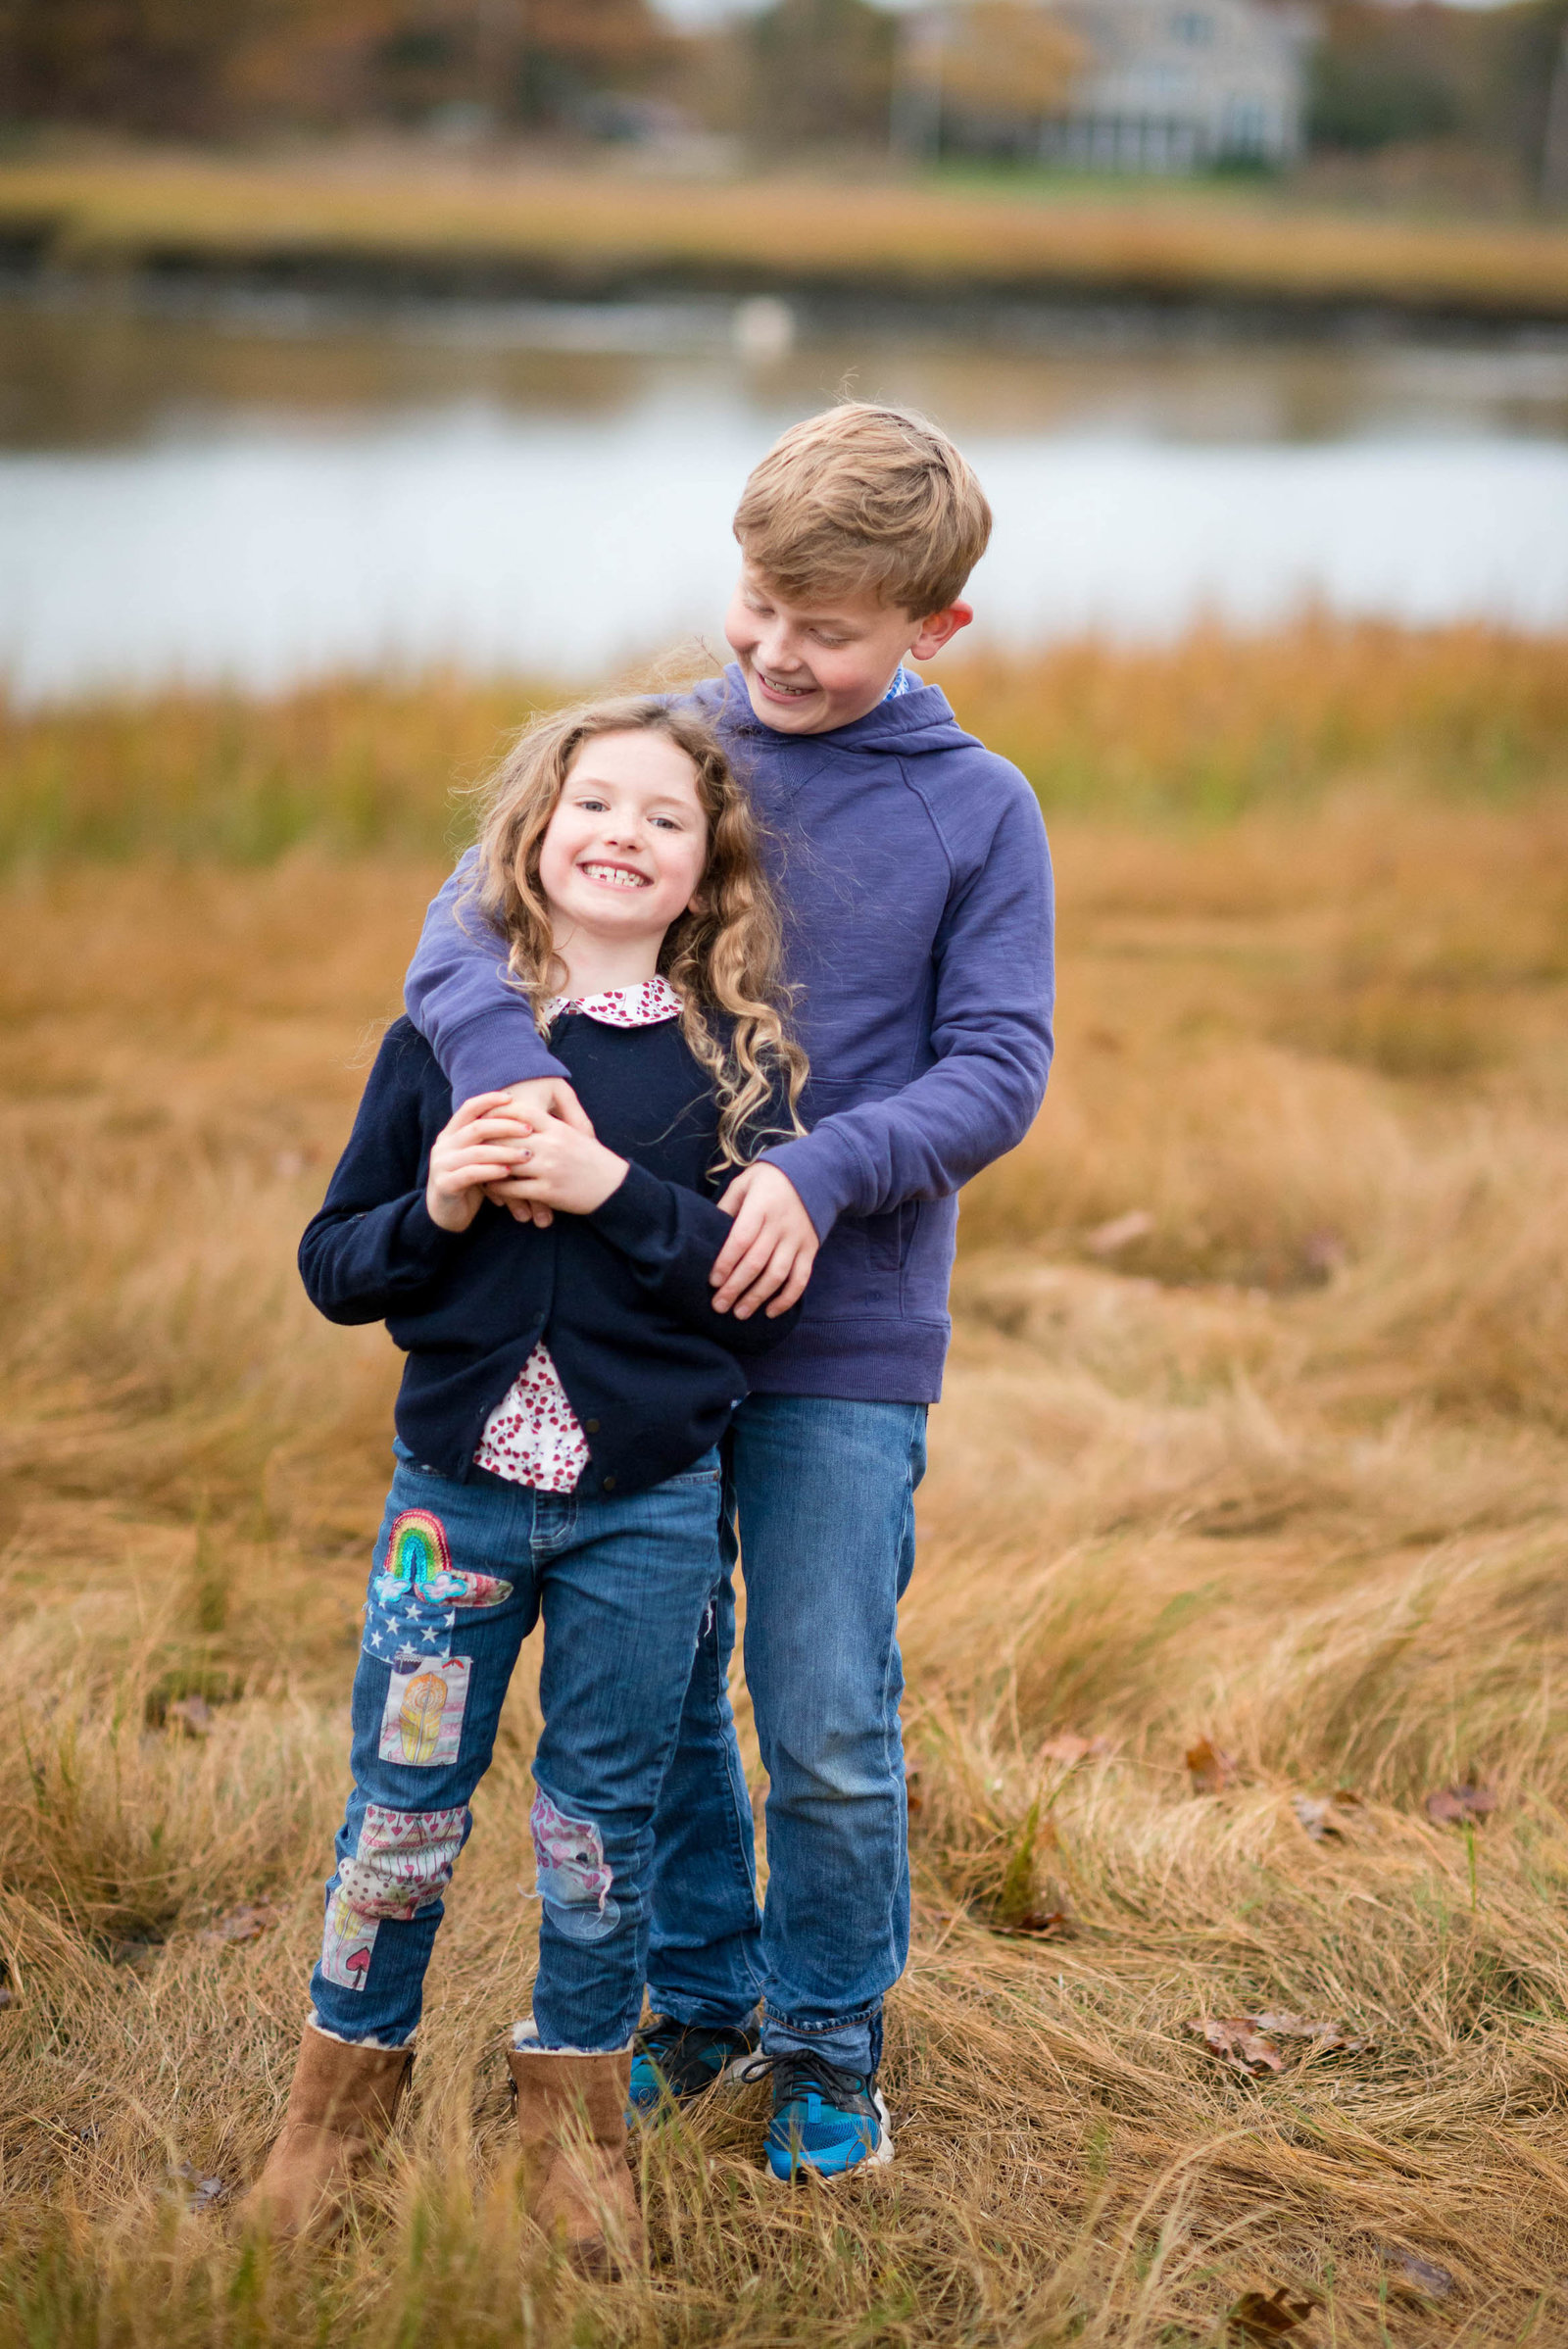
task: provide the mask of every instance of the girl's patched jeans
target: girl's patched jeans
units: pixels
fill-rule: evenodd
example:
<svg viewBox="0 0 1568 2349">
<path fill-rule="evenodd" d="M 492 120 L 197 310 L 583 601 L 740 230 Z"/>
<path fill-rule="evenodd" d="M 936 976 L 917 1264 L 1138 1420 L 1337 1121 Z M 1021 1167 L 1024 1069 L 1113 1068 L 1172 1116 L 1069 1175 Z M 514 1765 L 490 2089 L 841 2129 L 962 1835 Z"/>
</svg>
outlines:
<svg viewBox="0 0 1568 2349">
<path fill-rule="evenodd" d="M 544 1494 L 481 1472 L 462 1484 L 413 1462 L 402 1446 L 373 1557 L 352 1709 L 354 1783 L 326 1894 L 322 1954 L 311 1982 L 317 2023 L 346 2040 L 401 2045 L 415 2033 L 445 1891 L 471 1828 L 470 1798 L 490 1760 L 503 1703 L 522 1639 L 542 1611 L 545 1630 L 531 1828 L 542 1921 L 533 2015 L 542 2046 L 597 2050 L 624 2047 L 640 2018 L 648 1956 L 653 1812 L 676 1742 L 699 1643 L 724 1574 L 719 1545 L 720 1468 L 716 1450 L 663 1485 L 624 1498 Z M 738 1877 L 729 1894 L 756 1916 L 753 1853 L 736 1842 L 722 1863 Z"/>
</svg>

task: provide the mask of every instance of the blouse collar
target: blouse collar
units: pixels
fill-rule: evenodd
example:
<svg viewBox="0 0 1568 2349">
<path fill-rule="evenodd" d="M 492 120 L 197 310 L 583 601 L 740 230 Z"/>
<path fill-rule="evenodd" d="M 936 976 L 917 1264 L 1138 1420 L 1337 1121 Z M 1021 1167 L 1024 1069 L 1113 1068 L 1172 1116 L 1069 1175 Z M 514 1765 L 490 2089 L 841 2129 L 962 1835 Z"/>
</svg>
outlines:
<svg viewBox="0 0 1568 2349">
<path fill-rule="evenodd" d="M 545 1004 L 546 1025 L 566 1013 L 580 1013 L 608 1026 L 638 1028 L 659 1024 L 681 1016 L 682 1001 L 662 973 L 634 987 L 614 989 L 581 997 L 558 996 Z"/>
</svg>

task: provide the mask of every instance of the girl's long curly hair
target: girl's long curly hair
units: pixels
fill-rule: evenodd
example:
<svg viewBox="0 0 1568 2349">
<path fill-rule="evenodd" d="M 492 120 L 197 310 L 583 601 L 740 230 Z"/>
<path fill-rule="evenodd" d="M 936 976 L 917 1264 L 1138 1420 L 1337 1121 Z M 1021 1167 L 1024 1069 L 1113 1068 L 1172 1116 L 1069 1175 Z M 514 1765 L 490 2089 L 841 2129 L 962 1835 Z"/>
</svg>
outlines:
<svg viewBox="0 0 1568 2349">
<path fill-rule="evenodd" d="M 564 980 L 539 877 L 543 840 L 575 758 L 585 743 L 602 735 L 629 732 L 660 733 L 691 759 L 708 830 L 706 862 L 694 905 L 669 926 L 659 950 L 658 968 L 681 999 L 681 1029 L 692 1052 L 712 1078 L 718 1105 L 719 1167 L 738 1165 L 782 1133 L 802 1134 L 797 1106 L 808 1064 L 786 1025 L 792 994 L 781 979 L 781 921 L 760 859 L 757 819 L 713 730 L 695 712 L 652 697 L 600 701 L 537 718 L 525 728 L 480 795 L 482 816 L 476 881 L 466 898 L 507 941 L 510 980 L 527 1000 L 542 1033 L 545 1007 Z M 720 1044 L 708 1021 L 710 1014 L 723 1015 L 729 1040 Z M 772 1131 L 758 1123 L 772 1108 Z"/>
</svg>

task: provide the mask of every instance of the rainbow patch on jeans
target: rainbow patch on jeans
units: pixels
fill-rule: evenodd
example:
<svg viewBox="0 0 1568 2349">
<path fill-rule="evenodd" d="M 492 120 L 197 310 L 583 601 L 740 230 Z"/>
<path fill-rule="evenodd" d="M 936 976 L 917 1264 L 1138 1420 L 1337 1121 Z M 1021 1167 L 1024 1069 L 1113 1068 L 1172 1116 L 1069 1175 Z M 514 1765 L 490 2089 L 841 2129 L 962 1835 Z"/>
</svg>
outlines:
<svg viewBox="0 0 1568 2349">
<path fill-rule="evenodd" d="M 485 1607 L 499 1605 L 512 1596 L 513 1584 L 501 1578 L 454 1569 L 444 1524 L 433 1512 L 421 1508 L 403 1511 L 391 1526 L 384 1569 L 373 1578 L 372 1593 L 381 1606 L 390 1608 L 407 1595 L 434 1607 Z"/>
</svg>

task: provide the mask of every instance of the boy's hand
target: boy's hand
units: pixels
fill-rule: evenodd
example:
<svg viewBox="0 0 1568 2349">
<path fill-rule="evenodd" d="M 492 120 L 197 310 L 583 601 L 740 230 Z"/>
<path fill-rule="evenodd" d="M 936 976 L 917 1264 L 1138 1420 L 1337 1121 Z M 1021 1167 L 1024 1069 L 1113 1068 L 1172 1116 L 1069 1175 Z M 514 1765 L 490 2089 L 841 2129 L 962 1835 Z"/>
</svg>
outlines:
<svg viewBox="0 0 1568 2349">
<path fill-rule="evenodd" d="M 550 1115 L 534 1127 L 512 1152 L 514 1172 L 505 1186 L 507 1200 L 577 1214 L 591 1213 L 620 1186 L 628 1171 L 628 1162 L 575 1125 Z"/>
<path fill-rule="evenodd" d="M 747 1168 L 731 1182 L 717 1203 L 721 1211 L 734 1217 L 734 1227 L 709 1275 L 717 1292 L 712 1300 L 715 1311 L 734 1310 L 737 1320 L 746 1320 L 766 1302 L 768 1318 L 776 1318 L 794 1305 L 805 1291 L 819 1245 L 813 1225 L 797 1192 L 780 1169 L 764 1162 Z"/>
<path fill-rule="evenodd" d="M 457 1234 L 468 1229 L 492 1183 L 505 1177 L 529 1130 L 510 1104 L 505 1093 L 492 1092 L 471 1098 L 460 1106 L 432 1144 L 425 1199 L 429 1217 L 443 1229 Z"/>
<path fill-rule="evenodd" d="M 592 1138 L 595 1129 L 566 1080 L 553 1076 L 516 1082 L 505 1090 L 505 1096 L 530 1132 L 538 1129 L 550 1115 L 559 1117 Z M 507 1206 L 516 1220 L 531 1222 L 544 1229 L 552 1220 L 551 1208 L 518 1195 L 514 1186 L 505 1183 L 488 1186 L 486 1195 L 495 1203 Z"/>
</svg>

